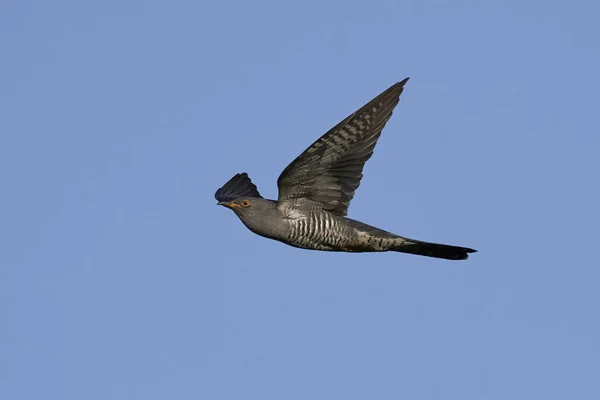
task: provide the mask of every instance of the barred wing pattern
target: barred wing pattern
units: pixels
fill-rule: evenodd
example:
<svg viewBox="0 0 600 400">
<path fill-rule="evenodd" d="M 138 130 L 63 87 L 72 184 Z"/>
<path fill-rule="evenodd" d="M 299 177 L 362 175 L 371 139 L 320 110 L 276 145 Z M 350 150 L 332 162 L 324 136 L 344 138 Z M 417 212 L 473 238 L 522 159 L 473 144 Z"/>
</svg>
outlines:
<svg viewBox="0 0 600 400">
<path fill-rule="evenodd" d="M 392 86 L 334 127 L 316 141 L 291 163 L 287 166 L 278 179 L 279 196 L 278 204 L 309 200 L 318 204 L 322 209 L 330 212 L 337 216 L 345 216 L 351 200 L 360 184 L 364 164 L 372 155 L 374 148 L 383 128 L 391 116 L 408 78 Z"/>
</svg>

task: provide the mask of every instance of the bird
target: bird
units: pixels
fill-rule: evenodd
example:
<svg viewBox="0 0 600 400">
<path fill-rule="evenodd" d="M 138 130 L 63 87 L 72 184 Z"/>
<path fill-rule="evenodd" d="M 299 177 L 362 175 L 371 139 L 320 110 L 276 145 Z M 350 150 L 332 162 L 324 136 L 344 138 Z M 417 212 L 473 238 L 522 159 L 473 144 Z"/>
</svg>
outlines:
<svg viewBox="0 0 600 400">
<path fill-rule="evenodd" d="M 231 209 L 248 229 L 254 233 L 301 249 L 344 252 L 383 252 L 390 251 L 451 260 L 463 260 L 476 251 L 470 248 L 433 243 L 403 237 L 347 217 L 348 208 L 361 181 L 364 164 L 371 158 L 377 141 L 397 104 L 409 78 L 396 83 L 340 122 L 318 139 L 285 168 L 278 178 L 278 200 L 264 199 L 246 172 L 237 174 L 216 191 L 215 198 L 221 206 Z"/>
</svg>

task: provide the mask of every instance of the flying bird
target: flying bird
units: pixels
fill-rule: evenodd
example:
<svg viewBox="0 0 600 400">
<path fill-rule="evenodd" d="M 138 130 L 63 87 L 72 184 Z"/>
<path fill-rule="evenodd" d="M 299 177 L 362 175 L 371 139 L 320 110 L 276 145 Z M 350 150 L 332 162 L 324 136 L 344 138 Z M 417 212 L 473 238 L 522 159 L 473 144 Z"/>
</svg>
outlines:
<svg viewBox="0 0 600 400">
<path fill-rule="evenodd" d="M 408 78 L 390 87 L 358 110 L 343 120 L 317 140 L 284 169 L 277 181 L 279 192 L 277 201 L 263 198 L 246 173 L 238 173 L 214 194 L 218 204 L 230 208 L 251 231 L 264 237 L 276 240 L 298 248 L 317 250 L 351 252 L 373 252 L 392 251 L 453 260 L 464 260 L 476 249 L 426 242 L 403 237 L 346 217 L 349 205 L 360 183 L 365 162 L 371 157 L 377 141 L 385 125 L 390 118 Z"/>
</svg>

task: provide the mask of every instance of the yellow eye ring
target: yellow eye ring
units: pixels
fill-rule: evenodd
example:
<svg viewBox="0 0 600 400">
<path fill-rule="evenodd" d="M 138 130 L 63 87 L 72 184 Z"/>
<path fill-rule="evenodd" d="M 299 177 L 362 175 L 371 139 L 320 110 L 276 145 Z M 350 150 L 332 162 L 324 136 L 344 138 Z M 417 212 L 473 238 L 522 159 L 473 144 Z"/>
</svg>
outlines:
<svg viewBox="0 0 600 400">
<path fill-rule="evenodd" d="M 241 204 L 243 207 L 247 207 L 250 206 L 251 202 L 249 201 L 251 200 L 245 199 L 243 200 L 242 200 Z"/>
</svg>

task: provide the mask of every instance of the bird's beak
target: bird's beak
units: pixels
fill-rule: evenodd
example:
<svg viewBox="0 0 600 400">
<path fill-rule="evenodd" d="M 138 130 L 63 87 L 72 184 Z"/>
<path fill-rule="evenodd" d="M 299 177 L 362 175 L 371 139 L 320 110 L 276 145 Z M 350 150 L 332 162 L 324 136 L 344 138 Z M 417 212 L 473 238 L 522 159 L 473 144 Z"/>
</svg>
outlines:
<svg viewBox="0 0 600 400">
<path fill-rule="evenodd" d="M 236 208 L 241 208 L 239 205 L 232 202 L 225 202 L 221 201 L 216 205 L 220 205 L 231 209 Z"/>
</svg>

